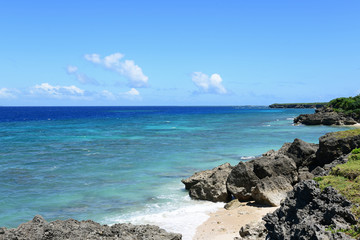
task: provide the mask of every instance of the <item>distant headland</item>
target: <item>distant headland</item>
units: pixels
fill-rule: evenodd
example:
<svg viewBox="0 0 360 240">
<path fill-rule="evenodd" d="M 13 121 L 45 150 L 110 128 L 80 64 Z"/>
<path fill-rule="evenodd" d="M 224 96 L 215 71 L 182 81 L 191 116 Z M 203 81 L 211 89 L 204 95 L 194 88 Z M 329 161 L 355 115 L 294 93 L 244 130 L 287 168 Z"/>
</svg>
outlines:
<svg viewBox="0 0 360 240">
<path fill-rule="evenodd" d="M 321 108 L 327 105 L 329 103 L 325 102 L 317 102 L 313 103 L 275 103 L 268 106 L 271 108 Z"/>
</svg>

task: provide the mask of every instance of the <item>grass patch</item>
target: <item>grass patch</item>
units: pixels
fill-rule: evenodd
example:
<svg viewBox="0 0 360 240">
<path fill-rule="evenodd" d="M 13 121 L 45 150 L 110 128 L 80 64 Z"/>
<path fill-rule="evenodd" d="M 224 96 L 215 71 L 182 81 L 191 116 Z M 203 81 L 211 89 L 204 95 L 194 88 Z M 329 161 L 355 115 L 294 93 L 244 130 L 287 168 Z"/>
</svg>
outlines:
<svg viewBox="0 0 360 240">
<path fill-rule="evenodd" d="M 358 218 L 360 218 L 360 155 L 360 148 L 358 148 L 353 150 L 348 162 L 344 164 L 340 164 L 333 168 L 328 176 L 318 177 L 313 179 L 318 182 L 321 190 L 325 189 L 326 187 L 331 186 L 353 203 L 352 211 L 354 215 Z M 357 226 L 352 226 L 352 229 L 344 231 L 344 232 L 353 237 L 358 238 L 360 237 L 360 225 L 358 222 Z M 328 231 L 331 231 L 331 226 Z"/>
<path fill-rule="evenodd" d="M 358 129 L 354 129 L 345 131 L 341 131 L 332 133 L 332 136 L 337 137 L 335 138 L 341 139 L 349 137 L 353 137 L 359 135 L 360 135 L 360 128 L 356 128 Z"/>
</svg>

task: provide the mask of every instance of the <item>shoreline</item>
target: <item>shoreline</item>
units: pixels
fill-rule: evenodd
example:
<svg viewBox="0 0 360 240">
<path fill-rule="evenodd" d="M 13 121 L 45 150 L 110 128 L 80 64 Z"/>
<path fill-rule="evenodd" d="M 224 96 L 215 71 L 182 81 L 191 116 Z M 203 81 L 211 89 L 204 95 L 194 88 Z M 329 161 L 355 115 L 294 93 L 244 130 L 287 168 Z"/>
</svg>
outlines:
<svg viewBox="0 0 360 240">
<path fill-rule="evenodd" d="M 193 240 L 206 240 L 210 239 L 215 240 L 222 240 L 233 239 L 240 236 L 239 233 L 240 228 L 248 224 L 253 224 L 260 223 L 263 217 L 268 213 L 275 211 L 279 207 L 271 207 L 254 204 L 253 202 L 241 202 L 239 207 L 234 208 L 229 210 L 222 208 L 213 213 L 209 213 L 209 218 L 199 226 L 197 227 L 195 235 L 193 236 Z"/>
</svg>

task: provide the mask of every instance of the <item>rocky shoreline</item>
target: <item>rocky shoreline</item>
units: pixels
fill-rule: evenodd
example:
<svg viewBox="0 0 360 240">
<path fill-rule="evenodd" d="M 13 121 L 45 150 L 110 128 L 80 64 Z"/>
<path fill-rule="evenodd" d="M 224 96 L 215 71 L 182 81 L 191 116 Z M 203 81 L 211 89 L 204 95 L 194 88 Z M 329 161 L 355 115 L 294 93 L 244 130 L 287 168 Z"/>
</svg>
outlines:
<svg viewBox="0 0 360 240">
<path fill-rule="evenodd" d="M 76 239 L 80 240 L 84 239 L 91 240 L 147 240 L 151 239 L 156 240 L 181 240 L 182 238 L 181 234 L 169 233 L 157 226 L 149 225 L 116 224 L 111 226 L 103 225 L 90 220 L 84 221 L 78 221 L 73 219 L 63 220 L 57 220 L 52 222 L 48 222 L 43 218 L 37 214 L 31 221 L 22 224 L 14 229 L 0 228 L 0 240 L 7 240 L 11 239 L 22 240 L 36 240 L 40 239 L 45 240 L 55 240 Z"/>
<path fill-rule="evenodd" d="M 345 131 L 326 134 L 319 139 L 319 144 L 308 143 L 296 138 L 292 143 L 286 143 L 277 151 L 272 150 L 255 159 L 232 166 L 227 163 L 213 169 L 195 173 L 192 177 L 182 180 L 189 192 L 190 197 L 194 199 L 206 200 L 216 202 L 220 201 L 227 202 L 231 199 L 237 199 L 241 201 L 254 201 L 259 204 L 270 206 L 281 206 L 277 211 L 264 217 L 265 223 L 258 226 L 253 231 L 242 229 L 239 234 L 245 239 L 271 239 L 352 239 L 342 233 L 333 233 L 326 230 L 330 227 L 337 229 L 347 229 L 353 224 L 357 222 L 349 209 L 352 204 L 330 187 L 322 192 L 312 178 L 327 175 L 333 166 L 347 162 L 348 156 L 352 149 L 360 147 L 360 132 Z M 244 234 L 249 231 L 256 234 Z M 261 238 L 255 233 L 262 233 Z"/>
<path fill-rule="evenodd" d="M 315 125 L 352 125 L 356 124 L 360 122 L 360 118 L 359 120 L 356 115 L 348 115 L 343 113 L 339 113 L 335 111 L 331 108 L 325 107 L 327 108 L 322 108 L 316 109 L 314 114 L 302 114 L 295 118 L 294 119 L 294 124 Z"/>
</svg>

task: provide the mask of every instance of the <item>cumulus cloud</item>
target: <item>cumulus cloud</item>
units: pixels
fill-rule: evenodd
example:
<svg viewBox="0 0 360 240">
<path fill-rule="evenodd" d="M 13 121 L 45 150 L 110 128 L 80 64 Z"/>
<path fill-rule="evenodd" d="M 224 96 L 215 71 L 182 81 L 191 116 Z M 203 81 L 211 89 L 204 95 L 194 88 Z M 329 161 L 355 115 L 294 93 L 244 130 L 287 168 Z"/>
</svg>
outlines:
<svg viewBox="0 0 360 240">
<path fill-rule="evenodd" d="M 131 100 L 141 100 L 141 96 L 139 91 L 134 88 L 131 88 L 130 90 L 124 93 L 119 94 L 124 98 Z"/>
<path fill-rule="evenodd" d="M 99 85 L 99 82 L 94 79 L 89 77 L 85 74 L 81 73 L 78 72 L 78 67 L 69 65 L 67 68 L 67 72 L 69 75 L 73 75 L 81 84 L 86 84 Z"/>
<path fill-rule="evenodd" d="M 0 98 L 5 98 L 3 99 L 10 98 L 16 98 L 16 94 L 15 91 L 13 91 L 7 88 L 1 88 L 0 91 Z"/>
<path fill-rule="evenodd" d="M 209 77 L 208 75 L 201 72 L 194 72 L 192 75 L 192 80 L 194 84 L 198 87 L 199 91 L 199 93 L 203 93 L 222 94 L 227 94 L 228 92 L 226 88 L 222 85 L 222 81 L 223 81 L 220 75 L 216 73 L 213 74 Z"/>
<path fill-rule="evenodd" d="M 84 96 L 85 91 L 73 85 L 69 86 L 62 86 L 56 85 L 58 86 L 53 86 L 48 83 L 43 83 L 39 85 L 35 85 L 30 91 L 31 94 L 36 95 L 41 94 L 39 95 L 44 95 L 55 98 L 64 98 L 68 97 L 72 98 L 76 98 Z"/>
<path fill-rule="evenodd" d="M 124 57 L 124 55 L 120 53 L 115 53 L 105 57 L 101 58 L 99 54 L 87 54 L 83 57 L 88 61 L 100 65 L 108 69 L 116 72 L 128 79 L 128 85 L 131 87 L 147 87 L 148 78 L 143 72 L 141 68 L 132 60 L 122 60 Z"/>
</svg>

